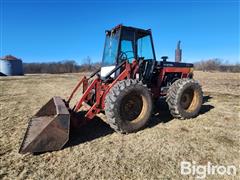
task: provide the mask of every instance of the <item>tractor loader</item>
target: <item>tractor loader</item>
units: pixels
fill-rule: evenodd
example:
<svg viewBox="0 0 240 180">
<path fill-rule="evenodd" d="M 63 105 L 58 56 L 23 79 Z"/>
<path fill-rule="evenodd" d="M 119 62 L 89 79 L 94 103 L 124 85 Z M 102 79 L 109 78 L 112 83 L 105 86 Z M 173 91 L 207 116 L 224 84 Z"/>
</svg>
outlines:
<svg viewBox="0 0 240 180">
<path fill-rule="evenodd" d="M 193 79 L 193 63 L 181 63 L 181 55 L 180 42 L 178 43 L 175 62 L 171 62 L 167 61 L 167 56 L 163 56 L 161 61 L 157 61 L 154 48 L 151 30 L 147 30 L 119 25 L 111 29 L 106 31 L 106 37 L 101 68 L 93 73 L 88 77 L 84 76 L 78 83 L 68 98 L 63 100 L 61 97 L 54 97 L 47 102 L 30 120 L 19 151 L 21 153 L 35 153 L 59 150 L 68 142 L 70 131 L 75 128 L 88 122 L 101 113 L 105 114 L 107 118 L 106 122 L 116 131 L 122 133 L 130 133 L 135 132 L 143 128 L 149 120 L 152 114 L 152 110 L 154 105 L 153 101 L 161 97 L 165 97 L 170 112 L 173 117 L 183 119 L 193 118 L 197 116 L 200 110 L 203 99 L 203 95 L 201 87 L 198 82 Z M 82 89 L 81 98 L 77 101 L 73 107 L 70 107 L 70 100 Z M 83 106 L 86 110 L 82 116 L 78 116 Z"/>
</svg>

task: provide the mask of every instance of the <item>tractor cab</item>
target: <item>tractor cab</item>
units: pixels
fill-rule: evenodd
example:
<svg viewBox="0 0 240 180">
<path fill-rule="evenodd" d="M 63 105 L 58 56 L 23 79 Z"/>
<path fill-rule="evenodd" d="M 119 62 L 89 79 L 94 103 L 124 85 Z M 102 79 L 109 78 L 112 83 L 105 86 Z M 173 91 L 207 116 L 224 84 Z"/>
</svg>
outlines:
<svg viewBox="0 0 240 180">
<path fill-rule="evenodd" d="M 135 59 L 143 66 L 144 72 L 148 72 L 151 73 L 154 66 L 156 60 L 151 31 L 152 30 L 145 30 L 137 28 L 119 25 L 111 30 L 106 30 L 106 37 L 103 55 L 102 62 L 101 73 L 100 71 L 101 79 L 105 77 L 120 64 L 126 60 L 131 64 Z M 115 74 L 112 74 L 111 77 L 117 76 L 120 72 L 116 70 Z M 145 76 L 148 77 L 147 73 Z"/>
</svg>

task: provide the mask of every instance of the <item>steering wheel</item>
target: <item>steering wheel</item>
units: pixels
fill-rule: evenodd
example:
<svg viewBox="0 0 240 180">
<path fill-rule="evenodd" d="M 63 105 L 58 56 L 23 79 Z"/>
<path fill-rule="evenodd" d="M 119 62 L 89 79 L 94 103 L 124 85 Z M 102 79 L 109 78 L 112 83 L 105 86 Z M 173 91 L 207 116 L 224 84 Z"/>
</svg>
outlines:
<svg viewBox="0 0 240 180">
<path fill-rule="evenodd" d="M 133 51 L 124 51 L 126 52 L 120 51 L 119 58 L 119 59 L 124 60 L 128 60 L 135 57 L 129 57 L 128 58 L 127 53 L 133 53 L 134 55 Z"/>
<path fill-rule="evenodd" d="M 119 59 L 123 61 L 128 59 L 127 56 L 127 54 L 125 52 L 121 51 L 120 50 Z"/>
</svg>

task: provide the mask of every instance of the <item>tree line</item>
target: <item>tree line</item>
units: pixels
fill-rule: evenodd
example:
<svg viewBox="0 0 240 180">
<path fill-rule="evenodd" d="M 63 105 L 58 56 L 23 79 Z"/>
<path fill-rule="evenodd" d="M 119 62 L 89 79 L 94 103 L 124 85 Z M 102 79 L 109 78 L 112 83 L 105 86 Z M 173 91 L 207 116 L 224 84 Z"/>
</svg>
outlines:
<svg viewBox="0 0 240 180">
<path fill-rule="evenodd" d="M 229 64 L 225 63 L 220 59 L 216 58 L 212 58 L 214 59 L 203 60 L 195 63 L 194 66 L 196 70 L 207 71 L 212 71 L 229 72 L 240 72 L 240 63 L 237 63 L 233 65 L 234 64 Z"/>
<path fill-rule="evenodd" d="M 91 63 L 91 59 L 88 57 L 84 60 L 85 64 L 79 65 L 73 60 L 69 60 L 57 62 L 41 63 L 23 63 L 24 73 L 28 74 L 41 73 L 49 73 L 53 74 L 66 73 L 75 73 L 87 71 L 94 71 L 100 67 L 102 65 L 99 63 Z M 238 63 L 234 65 L 230 65 L 226 63 L 223 63 L 223 61 L 219 59 L 215 58 L 214 59 L 204 60 L 194 63 L 194 66 L 196 70 L 205 71 L 211 71 L 232 72 L 240 72 L 240 64 Z"/>
<path fill-rule="evenodd" d="M 100 67 L 100 63 L 85 63 L 81 65 L 79 65 L 73 60 L 68 60 L 66 61 L 55 62 L 41 63 L 23 63 L 23 67 L 25 75 L 26 74 L 45 73 L 55 74 L 66 73 L 75 73 L 87 71 L 93 71 L 99 68 Z"/>
</svg>

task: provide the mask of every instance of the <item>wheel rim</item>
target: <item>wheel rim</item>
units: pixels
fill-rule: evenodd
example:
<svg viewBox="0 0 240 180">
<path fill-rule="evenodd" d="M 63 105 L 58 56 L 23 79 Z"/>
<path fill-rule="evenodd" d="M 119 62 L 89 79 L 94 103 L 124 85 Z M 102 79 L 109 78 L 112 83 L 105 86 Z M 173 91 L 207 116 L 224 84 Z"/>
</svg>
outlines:
<svg viewBox="0 0 240 180">
<path fill-rule="evenodd" d="M 180 101 L 180 105 L 182 108 L 183 109 L 188 112 L 192 112 L 193 111 L 198 107 L 198 103 L 199 95 L 196 90 L 192 89 L 194 88 L 191 88 L 184 90 L 181 97 Z"/>
<path fill-rule="evenodd" d="M 147 108 L 147 101 L 145 97 L 142 95 L 136 93 L 138 92 L 133 92 L 131 93 L 130 93 L 123 98 L 121 103 L 120 106 L 120 115 L 123 120 L 133 123 L 138 122 L 140 121 L 146 112 Z"/>
</svg>

